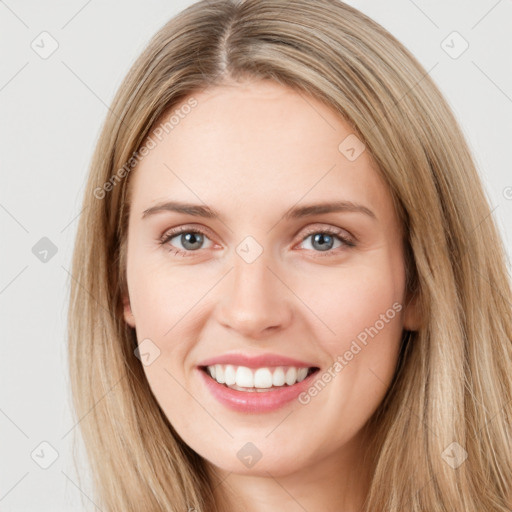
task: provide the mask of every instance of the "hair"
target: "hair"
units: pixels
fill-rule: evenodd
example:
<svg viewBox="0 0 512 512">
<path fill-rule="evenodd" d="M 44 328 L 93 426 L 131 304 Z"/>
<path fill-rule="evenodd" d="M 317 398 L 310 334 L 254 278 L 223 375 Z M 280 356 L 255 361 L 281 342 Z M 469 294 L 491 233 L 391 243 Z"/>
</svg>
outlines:
<svg viewBox="0 0 512 512">
<path fill-rule="evenodd" d="M 418 330 L 404 334 L 393 380 L 382 403 L 367 424 L 376 427 L 369 451 L 372 472 L 365 512 L 510 511 L 512 482 L 512 297 L 504 250 L 468 145 L 445 99 L 422 66 L 400 42 L 373 20 L 339 0 L 202 0 L 183 10 L 160 29 L 133 65 L 117 93 L 105 121 L 91 163 L 73 255 L 68 324 L 70 373 L 74 408 L 91 467 L 97 503 L 107 511 L 185 511 L 210 512 L 220 510 L 206 461 L 183 442 L 157 403 L 134 351 L 137 346 L 136 332 L 124 322 L 122 298 L 126 293 L 126 247 L 130 202 L 128 184 L 136 153 L 163 115 L 198 91 L 226 83 L 268 79 L 323 102 L 347 122 L 365 145 L 390 190 L 404 234 L 408 298 L 417 301 L 423 320 Z M 468 452 L 467 459 L 455 469 L 442 456 L 455 441 Z"/>
</svg>

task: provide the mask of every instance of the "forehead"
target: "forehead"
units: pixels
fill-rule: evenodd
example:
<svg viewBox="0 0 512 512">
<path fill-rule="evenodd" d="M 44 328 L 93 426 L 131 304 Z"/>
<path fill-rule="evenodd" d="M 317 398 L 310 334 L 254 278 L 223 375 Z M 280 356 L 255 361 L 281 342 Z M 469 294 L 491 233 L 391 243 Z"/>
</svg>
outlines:
<svg viewBox="0 0 512 512">
<path fill-rule="evenodd" d="M 258 214 L 262 206 L 269 210 L 295 204 L 303 198 L 309 202 L 331 199 L 355 200 L 371 205 L 380 204 L 384 209 L 392 207 L 390 195 L 369 152 L 364 150 L 357 156 L 364 147 L 348 124 L 338 114 L 316 99 L 270 81 L 260 81 L 215 87 L 192 95 L 166 113 L 155 127 L 147 143 L 153 148 L 144 156 L 131 177 L 132 205 L 141 211 L 155 203 L 170 198 L 203 202 L 217 206 L 233 204 L 239 208 L 246 208 L 248 214 Z"/>
</svg>

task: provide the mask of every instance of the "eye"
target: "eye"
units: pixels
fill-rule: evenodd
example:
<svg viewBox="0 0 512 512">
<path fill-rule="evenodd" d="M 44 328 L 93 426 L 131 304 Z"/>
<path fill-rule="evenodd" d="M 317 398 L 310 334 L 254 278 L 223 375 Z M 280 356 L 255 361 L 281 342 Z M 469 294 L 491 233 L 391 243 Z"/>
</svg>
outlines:
<svg viewBox="0 0 512 512">
<path fill-rule="evenodd" d="M 342 249 L 348 247 L 354 247 L 356 242 L 345 232 L 336 228 L 318 229 L 312 228 L 302 240 L 303 245 L 308 239 L 312 239 L 309 243 L 310 247 L 304 247 L 315 252 L 326 253 L 320 256 L 330 255 L 338 249 Z M 336 242 L 338 245 L 335 246 Z"/>
<path fill-rule="evenodd" d="M 169 250 L 175 254 L 185 256 L 190 256 L 202 249 L 210 248 L 213 244 L 204 231 L 196 228 L 193 229 L 183 226 L 167 232 L 161 238 L 159 242 L 162 245 L 167 245 Z M 354 240 L 343 230 L 335 228 L 325 228 L 321 229 L 313 227 L 309 229 L 303 237 L 301 244 L 303 244 L 309 239 L 311 239 L 310 246 L 302 249 L 311 250 L 319 254 L 317 256 L 328 256 L 339 250 L 356 245 Z M 205 239 L 211 243 L 208 246 L 204 247 Z"/>
<path fill-rule="evenodd" d="M 197 229 L 192 229 L 183 227 L 164 234 L 160 241 L 161 245 L 168 244 L 169 246 L 169 250 L 176 254 L 181 254 L 182 256 L 186 256 L 203 248 L 208 248 L 203 246 L 205 239 L 211 242 L 204 232 Z M 175 239 L 174 244 L 178 243 L 182 247 L 177 247 L 170 242 Z"/>
</svg>

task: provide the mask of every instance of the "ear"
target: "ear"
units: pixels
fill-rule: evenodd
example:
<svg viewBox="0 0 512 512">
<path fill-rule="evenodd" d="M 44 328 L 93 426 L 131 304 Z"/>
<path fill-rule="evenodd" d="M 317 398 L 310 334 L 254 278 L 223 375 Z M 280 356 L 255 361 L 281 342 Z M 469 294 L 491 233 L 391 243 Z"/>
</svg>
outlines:
<svg viewBox="0 0 512 512">
<path fill-rule="evenodd" d="M 404 322 L 403 329 L 411 331 L 415 331 L 419 330 L 423 322 L 423 317 L 421 307 L 421 302 L 417 293 L 412 296 L 413 297 L 408 297 L 405 303 L 405 308 L 403 316 Z"/>
<path fill-rule="evenodd" d="M 129 298 L 127 294 L 123 296 L 123 315 L 126 322 L 130 327 L 135 328 L 135 318 L 132 311 Z"/>
</svg>

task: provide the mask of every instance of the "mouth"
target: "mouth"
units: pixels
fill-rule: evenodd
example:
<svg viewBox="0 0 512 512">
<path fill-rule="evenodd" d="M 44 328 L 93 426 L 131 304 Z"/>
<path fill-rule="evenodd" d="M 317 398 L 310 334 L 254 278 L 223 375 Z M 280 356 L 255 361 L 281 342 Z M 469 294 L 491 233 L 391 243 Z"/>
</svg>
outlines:
<svg viewBox="0 0 512 512">
<path fill-rule="evenodd" d="M 228 364 L 216 364 L 207 366 L 200 366 L 199 369 L 206 374 L 209 379 L 226 388 L 233 390 L 249 393 L 262 393 L 281 390 L 292 387 L 311 377 L 319 371 L 318 367 L 281 366 L 253 368 Z"/>
</svg>

